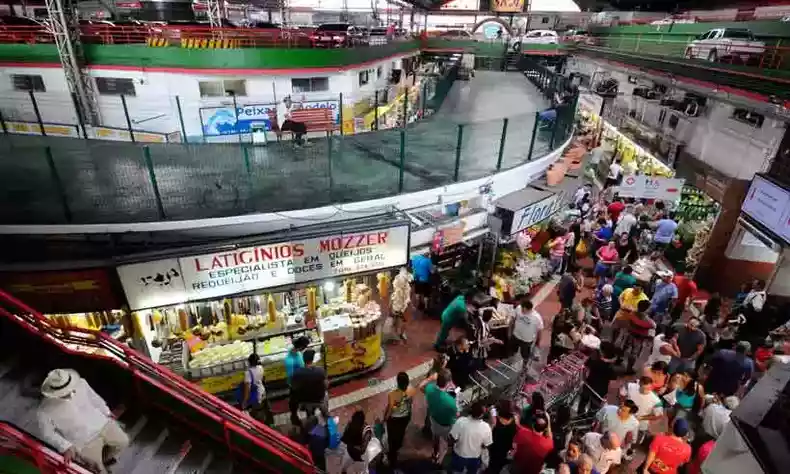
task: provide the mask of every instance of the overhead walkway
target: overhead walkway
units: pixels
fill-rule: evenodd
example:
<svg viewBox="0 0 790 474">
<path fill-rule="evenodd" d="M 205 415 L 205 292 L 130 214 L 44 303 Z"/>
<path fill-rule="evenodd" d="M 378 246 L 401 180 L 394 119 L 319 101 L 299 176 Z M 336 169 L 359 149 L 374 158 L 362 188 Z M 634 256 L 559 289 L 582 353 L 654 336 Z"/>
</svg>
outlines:
<svg viewBox="0 0 790 474">
<path fill-rule="evenodd" d="M 517 72 L 506 73 L 481 71 L 469 82 L 458 81 L 452 87 L 442 109 L 432 117 L 404 128 L 353 135 L 311 139 L 309 146 L 299 148 L 286 141 L 261 147 L 230 145 L 139 144 L 62 138 L 9 135 L 0 136 L 0 194 L 5 204 L 0 209 L 0 224 L 118 223 L 207 218 L 289 210 L 371 199 L 437 187 L 457 181 L 479 178 L 546 154 L 552 141 L 562 143 L 570 129 L 571 113 L 560 114 L 561 128 L 542 130 L 535 126 L 536 113 L 549 105 L 539 90 Z"/>
</svg>

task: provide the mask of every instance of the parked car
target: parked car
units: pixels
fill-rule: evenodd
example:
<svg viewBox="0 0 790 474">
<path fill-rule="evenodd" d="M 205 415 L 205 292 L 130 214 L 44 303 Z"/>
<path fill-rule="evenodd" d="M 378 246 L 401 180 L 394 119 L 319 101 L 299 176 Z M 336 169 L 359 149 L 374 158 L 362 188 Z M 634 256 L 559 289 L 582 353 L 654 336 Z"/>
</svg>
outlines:
<svg viewBox="0 0 790 474">
<path fill-rule="evenodd" d="M 388 34 L 388 27 L 374 27 L 370 29 L 369 38 L 369 45 L 378 45 L 385 44 L 389 41 Z"/>
<path fill-rule="evenodd" d="M 683 24 L 691 24 L 696 23 L 696 18 L 690 17 L 673 16 L 669 16 L 659 20 L 650 22 L 651 25 L 660 25 Z"/>
<path fill-rule="evenodd" d="M 685 57 L 690 59 L 695 58 L 705 59 L 714 62 L 725 59 L 737 59 L 745 63 L 751 58 L 762 55 L 765 51 L 765 43 L 754 39 L 753 33 L 749 29 L 731 28 L 715 28 L 701 35 L 686 46 Z"/>
<path fill-rule="evenodd" d="M 588 44 L 590 39 L 588 32 L 586 30 L 576 29 L 571 29 L 566 31 L 563 35 L 568 42 L 575 44 Z"/>
<path fill-rule="evenodd" d="M 311 40 L 313 47 L 339 48 L 340 47 L 351 47 L 367 43 L 367 39 L 361 29 L 348 23 L 331 23 L 319 25 L 311 36 Z"/>
<path fill-rule="evenodd" d="M 512 49 L 515 51 L 520 51 L 523 44 L 559 44 L 559 37 L 556 31 L 550 30 L 532 30 L 520 36 L 515 36 L 511 39 L 512 45 Z"/>
<path fill-rule="evenodd" d="M 474 40 L 473 36 L 470 32 L 463 30 L 448 30 L 440 33 L 438 37 L 449 40 Z"/>
</svg>

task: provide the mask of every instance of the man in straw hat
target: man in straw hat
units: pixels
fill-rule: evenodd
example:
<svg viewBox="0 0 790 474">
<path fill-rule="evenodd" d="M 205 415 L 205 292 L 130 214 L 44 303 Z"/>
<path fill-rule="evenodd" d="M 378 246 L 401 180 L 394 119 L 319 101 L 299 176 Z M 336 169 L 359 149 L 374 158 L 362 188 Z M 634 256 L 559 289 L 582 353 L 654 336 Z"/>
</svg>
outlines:
<svg viewBox="0 0 790 474">
<path fill-rule="evenodd" d="M 48 374 L 40 389 L 44 398 L 39 406 L 38 419 L 41 437 L 62 453 L 67 462 L 76 459 L 97 473 L 104 474 L 108 472 L 105 465 L 114 459 L 129 443 L 129 439 L 115 420 L 106 403 L 75 370 L 68 369 L 55 369 Z M 106 446 L 107 450 L 106 455 L 102 454 Z"/>
</svg>

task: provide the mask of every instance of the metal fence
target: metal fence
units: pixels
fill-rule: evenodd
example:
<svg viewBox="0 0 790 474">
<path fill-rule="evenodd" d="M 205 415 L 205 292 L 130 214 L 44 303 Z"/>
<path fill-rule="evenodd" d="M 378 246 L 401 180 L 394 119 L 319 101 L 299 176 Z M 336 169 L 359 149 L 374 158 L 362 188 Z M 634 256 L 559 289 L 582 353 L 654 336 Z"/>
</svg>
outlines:
<svg viewBox="0 0 790 474">
<path fill-rule="evenodd" d="M 461 124 L 433 117 L 394 128 L 350 135 L 330 134 L 311 139 L 305 147 L 295 146 L 291 141 L 273 142 L 261 147 L 249 143 L 205 144 L 116 142 L 7 134 L 0 137 L 0 194 L 7 205 L 0 207 L 0 224 L 114 223 L 209 218 L 260 212 L 273 212 L 378 198 L 483 177 L 540 157 L 566 140 L 572 131 L 575 102 L 556 107 L 553 113 L 530 112 L 505 119 Z M 540 65 L 532 64 L 536 73 L 525 76 L 550 98 L 559 89 L 561 80 Z M 433 105 L 438 107 L 449 90 L 454 75 L 453 71 L 432 90 Z"/>
</svg>

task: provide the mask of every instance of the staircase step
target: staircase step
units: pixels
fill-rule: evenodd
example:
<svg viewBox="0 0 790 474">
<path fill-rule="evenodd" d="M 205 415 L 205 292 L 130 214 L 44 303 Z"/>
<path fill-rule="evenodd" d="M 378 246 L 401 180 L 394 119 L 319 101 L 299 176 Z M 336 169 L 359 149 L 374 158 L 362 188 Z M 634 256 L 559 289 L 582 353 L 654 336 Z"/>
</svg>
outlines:
<svg viewBox="0 0 790 474">
<path fill-rule="evenodd" d="M 193 443 L 192 447 L 185 458 L 180 462 L 173 474 L 204 474 L 211 463 L 212 463 L 214 456 L 213 452 L 205 445 Z"/>
<path fill-rule="evenodd" d="M 168 434 L 168 430 L 159 423 L 148 421 L 145 417 L 141 417 L 141 422 L 139 422 L 129 431 L 130 445 L 120 454 L 117 465 L 113 469 L 114 474 L 130 474 L 135 471 L 136 467 L 147 462 L 161 446 Z M 142 429 L 138 428 L 142 423 Z"/>
<path fill-rule="evenodd" d="M 19 355 L 14 355 L 7 358 L 0 360 L 0 379 L 6 376 L 6 374 L 19 364 Z"/>
<path fill-rule="evenodd" d="M 231 474 L 233 471 L 233 462 L 227 455 L 215 453 L 213 461 L 212 461 L 204 472 L 204 474 Z"/>
<path fill-rule="evenodd" d="M 152 454 L 145 459 L 140 461 L 132 472 L 136 474 L 163 473 L 162 474 L 173 472 L 188 453 L 191 448 L 191 443 L 186 438 L 168 430 L 164 430 L 166 433 L 164 438 L 162 438 L 160 444 L 157 449 L 151 448 Z"/>
</svg>

